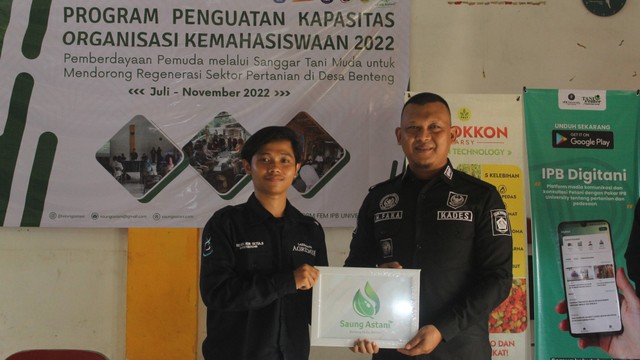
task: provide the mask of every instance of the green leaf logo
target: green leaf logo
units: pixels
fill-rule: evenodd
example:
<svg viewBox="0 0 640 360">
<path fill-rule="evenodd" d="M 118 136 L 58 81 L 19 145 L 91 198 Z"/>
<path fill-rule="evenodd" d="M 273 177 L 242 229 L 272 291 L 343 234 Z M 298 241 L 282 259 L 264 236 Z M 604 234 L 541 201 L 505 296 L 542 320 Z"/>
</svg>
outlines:
<svg viewBox="0 0 640 360">
<path fill-rule="evenodd" d="M 377 294 L 372 287 L 369 282 L 367 282 L 364 289 L 364 296 L 359 289 L 356 293 L 353 300 L 353 307 L 355 312 L 359 315 L 363 317 L 369 317 L 371 318 L 379 312 L 380 308 L 380 302 L 379 298 Z"/>
</svg>

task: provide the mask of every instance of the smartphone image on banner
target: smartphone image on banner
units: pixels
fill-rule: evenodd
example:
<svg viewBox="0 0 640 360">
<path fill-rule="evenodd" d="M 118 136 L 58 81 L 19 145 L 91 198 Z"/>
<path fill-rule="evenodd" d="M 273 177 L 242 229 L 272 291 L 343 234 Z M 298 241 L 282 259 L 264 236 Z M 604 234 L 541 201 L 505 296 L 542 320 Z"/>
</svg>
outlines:
<svg viewBox="0 0 640 360">
<path fill-rule="evenodd" d="M 558 229 L 565 293 L 571 335 L 576 337 L 597 334 L 614 334 L 622 332 L 622 328 L 619 297 L 615 277 L 615 265 L 610 227 L 609 223 L 604 220 L 592 220 L 588 221 L 579 221 L 563 222 L 559 224 Z"/>
</svg>

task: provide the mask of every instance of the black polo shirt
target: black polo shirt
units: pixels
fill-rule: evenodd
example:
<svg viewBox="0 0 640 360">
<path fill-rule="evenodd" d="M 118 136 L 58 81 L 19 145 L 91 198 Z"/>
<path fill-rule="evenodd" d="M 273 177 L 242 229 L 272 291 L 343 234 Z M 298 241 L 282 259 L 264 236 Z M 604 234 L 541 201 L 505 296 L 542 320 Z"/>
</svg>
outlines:
<svg viewBox="0 0 640 360">
<path fill-rule="evenodd" d="M 252 193 L 248 201 L 241 205 L 225 207 L 214 214 L 203 229 L 200 286 L 202 298 L 207 308 L 207 336 L 203 344 L 203 354 L 206 359 L 255 360 L 307 359 L 309 354 L 309 325 L 311 317 L 311 291 L 296 291 L 293 271 L 301 265 L 328 266 L 324 234 L 320 225 L 312 218 L 304 215 L 287 202 L 284 218 L 275 218 L 264 209 Z"/>
<path fill-rule="evenodd" d="M 361 207 L 345 266 L 372 267 L 397 260 L 404 268 L 421 269 L 420 298 L 420 326 L 435 325 L 443 336 L 443 342 L 428 356 L 422 356 L 421 359 L 491 359 L 491 349 L 488 337 L 488 316 L 509 294 L 512 281 L 512 238 L 508 215 L 501 197 L 494 186 L 456 170 L 449 164 L 436 176 L 428 181 L 418 180 L 410 170 L 398 176 L 371 188 Z M 373 359 L 394 359 L 408 358 L 394 350 L 383 350 Z"/>
</svg>

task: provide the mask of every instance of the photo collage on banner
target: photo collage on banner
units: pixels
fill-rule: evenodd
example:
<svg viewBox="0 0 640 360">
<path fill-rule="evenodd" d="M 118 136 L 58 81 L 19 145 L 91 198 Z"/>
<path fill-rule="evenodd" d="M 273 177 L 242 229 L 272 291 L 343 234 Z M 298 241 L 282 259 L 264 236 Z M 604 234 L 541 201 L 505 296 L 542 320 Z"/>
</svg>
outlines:
<svg viewBox="0 0 640 360">
<path fill-rule="evenodd" d="M 566 298 L 572 333 L 578 336 L 593 332 L 615 333 L 622 328 L 619 313 L 620 306 L 614 276 L 617 268 L 626 267 L 625 256 L 639 192 L 638 175 L 638 125 L 640 118 L 640 99 L 635 91 L 601 91 L 538 89 L 526 89 L 523 95 L 531 205 L 534 273 L 535 284 L 536 353 L 538 359 L 565 358 L 578 359 L 607 358 L 611 356 L 595 346 L 580 350 L 577 337 L 559 329 L 559 323 L 568 316 L 556 312 L 555 307 Z"/>
<path fill-rule="evenodd" d="M 290 192 L 291 199 L 301 211 L 315 217 L 325 226 L 352 227 L 367 186 L 386 179 L 403 157 L 394 140 L 392 119 L 397 118 L 409 79 L 410 3 L 403 1 L 277 1 L 191 0 L 169 3 L 146 0 L 83 1 L 59 0 L 15 2 L 0 6 L 0 78 L 6 90 L 0 96 L 3 132 L 0 138 L 0 226 L 85 227 L 201 227 L 214 211 L 226 205 L 244 202 L 254 189 L 244 172 L 239 155 L 243 143 L 260 128 L 272 125 L 288 126 L 300 133 L 304 142 L 303 170 Z"/>
</svg>

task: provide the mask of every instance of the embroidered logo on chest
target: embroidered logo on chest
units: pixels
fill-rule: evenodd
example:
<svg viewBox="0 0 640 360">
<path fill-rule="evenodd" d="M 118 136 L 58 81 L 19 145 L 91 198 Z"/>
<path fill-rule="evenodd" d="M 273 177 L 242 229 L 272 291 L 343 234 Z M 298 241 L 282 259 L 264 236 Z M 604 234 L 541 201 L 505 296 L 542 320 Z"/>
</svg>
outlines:
<svg viewBox="0 0 640 360">
<path fill-rule="evenodd" d="M 469 195 L 461 194 L 450 191 L 448 197 L 447 204 L 450 208 L 457 209 L 465 205 L 467 201 Z"/>
<path fill-rule="evenodd" d="M 316 255 L 316 250 L 311 246 L 304 243 L 297 243 L 297 244 L 293 246 L 292 251 L 296 252 L 300 252 L 308 254 L 314 256 Z"/>
<path fill-rule="evenodd" d="M 380 209 L 383 210 L 388 210 L 394 207 L 398 204 L 399 200 L 399 198 L 398 194 L 394 193 L 386 195 L 382 198 L 379 204 Z"/>
</svg>

